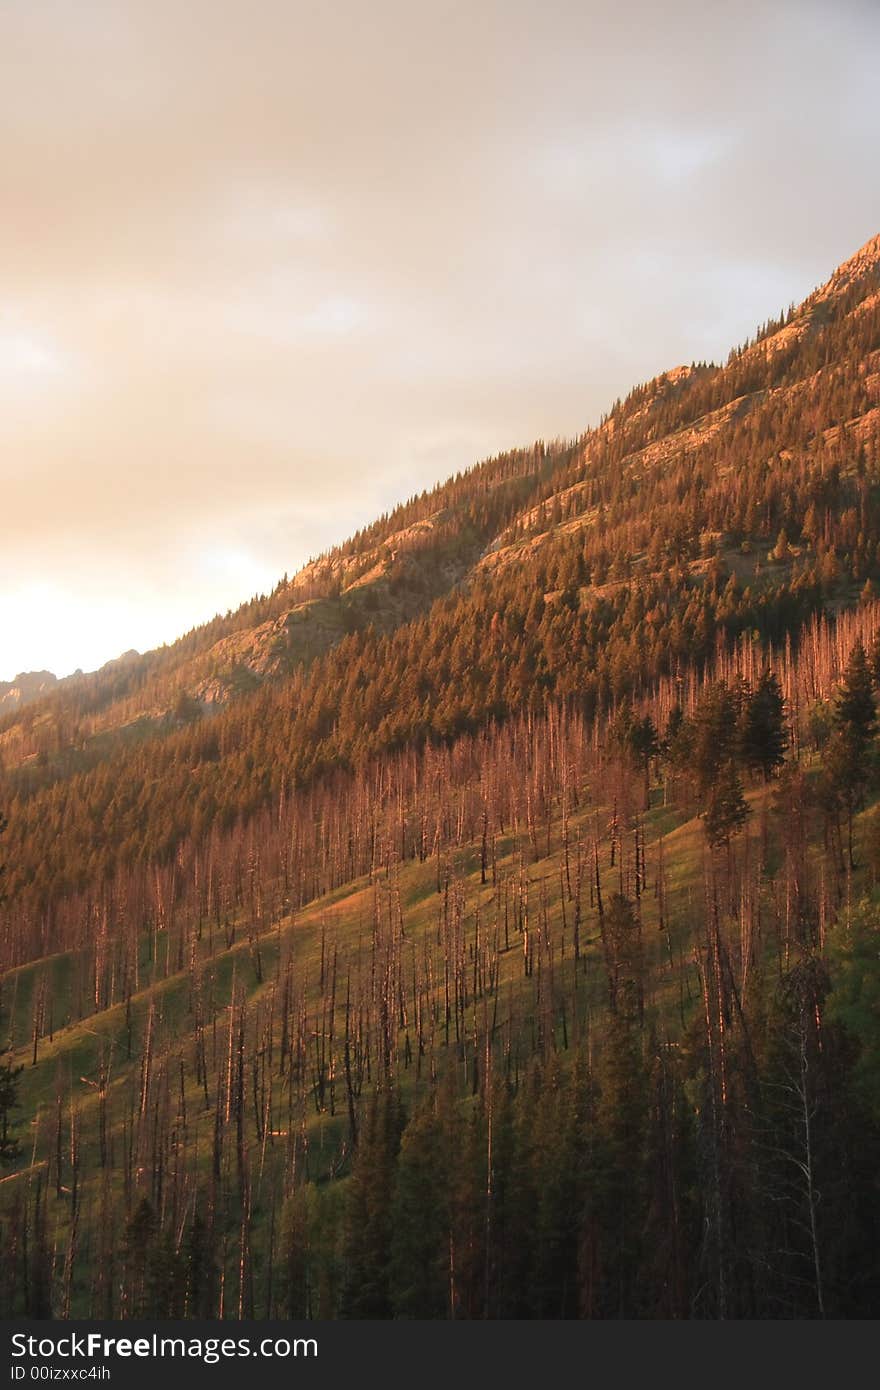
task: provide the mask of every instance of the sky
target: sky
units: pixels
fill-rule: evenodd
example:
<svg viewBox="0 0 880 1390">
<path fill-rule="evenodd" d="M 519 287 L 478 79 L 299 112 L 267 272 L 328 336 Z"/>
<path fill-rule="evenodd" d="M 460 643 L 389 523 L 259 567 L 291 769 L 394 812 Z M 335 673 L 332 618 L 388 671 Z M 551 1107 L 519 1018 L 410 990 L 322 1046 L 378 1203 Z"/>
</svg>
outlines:
<svg viewBox="0 0 880 1390">
<path fill-rule="evenodd" d="M 0 0 L 0 681 L 27 669 L 90 670 L 132 647 L 145 651 L 261 591 L 396 502 L 501 449 L 580 433 L 638 382 L 685 361 L 720 358 L 879 231 L 880 7 L 874 0 L 764 0 L 725 5 L 698 0 L 333 0 Z"/>
</svg>

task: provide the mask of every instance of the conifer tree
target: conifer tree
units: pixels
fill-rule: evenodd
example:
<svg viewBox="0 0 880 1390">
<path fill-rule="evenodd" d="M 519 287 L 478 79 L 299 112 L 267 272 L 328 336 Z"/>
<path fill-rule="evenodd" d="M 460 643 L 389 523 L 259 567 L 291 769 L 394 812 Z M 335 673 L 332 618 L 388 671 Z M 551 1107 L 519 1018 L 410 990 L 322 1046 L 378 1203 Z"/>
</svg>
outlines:
<svg viewBox="0 0 880 1390">
<path fill-rule="evenodd" d="M 741 754 L 747 767 L 760 773 L 766 783 L 783 763 L 789 740 L 785 722 L 784 700 L 778 677 L 768 669 L 762 673 L 756 689 L 746 700 L 742 725 Z"/>
<path fill-rule="evenodd" d="M 390 1314 L 392 1292 L 388 1281 L 392 1231 L 392 1202 L 395 1168 L 401 1133 L 401 1113 L 397 1096 L 384 1088 L 373 1093 L 369 1099 L 361 1127 L 348 1195 L 343 1256 L 345 1267 L 343 1306 L 346 1317 L 385 1318 Z"/>
<path fill-rule="evenodd" d="M 449 1203 L 449 1167 L 441 1119 L 435 1108 L 435 1097 L 430 1096 L 411 1117 L 402 1136 L 394 1187 L 390 1266 L 394 1312 L 401 1317 L 447 1318 L 455 1305 L 455 1255 Z"/>
<path fill-rule="evenodd" d="M 650 783 L 650 768 L 652 760 L 656 758 L 660 751 L 660 742 L 655 724 L 650 714 L 633 721 L 628 730 L 628 741 L 632 754 L 644 775 L 644 802 L 646 810 L 649 805 Z"/>
<path fill-rule="evenodd" d="M 855 868 L 853 837 L 854 814 L 862 804 L 872 771 L 869 752 L 877 724 L 877 715 L 870 670 L 864 646 L 858 641 L 853 648 L 834 703 L 834 734 L 826 756 L 826 775 L 831 789 L 846 810 L 848 857 L 850 868 Z"/>
<path fill-rule="evenodd" d="M 20 1074 L 23 1068 L 12 1064 L 11 1060 L 7 1059 L 0 1064 L 0 1163 L 11 1164 L 18 1159 L 20 1152 L 20 1142 L 10 1133 L 13 1119 L 12 1113 L 18 1106 L 18 1091 Z"/>
<path fill-rule="evenodd" d="M 738 710 L 732 692 L 723 682 L 716 682 L 703 693 L 693 716 L 693 740 L 689 751 L 692 769 L 700 796 L 705 797 L 715 785 L 721 770 L 732 759 Z"/>
<path fill-rule="evenodd" d="M 19 1141 L 11 1135 L 12 1113 L 18 1106 L 19 1077 L 23 1069 L 21 1065 L 15 1067 L 9 1057 L 0 1063 L 0 1164 L 11 1164 L 18 1158 L 20 1150 Z M 2 880 L 5 867 L 0 863 L 0 907 L 3 902 Z M 7 822 L 0 811 L 0 835 L 5 830 Z M 0 1057 L 6 1050 L 0 1037 Z M 0 1012 L 0 1026 L 2 1026 L 2 1012 Z"/>
<path fill-rule="evenodd" d="M 838 730 L 858 753 L 864 753 L 875 732 L 877 724 L 877 711 L 872 686 L 871 674 L 865 650 L 861 641 L 857 641 L 852 650 L 835 702 L 835 720 Z"/>
<path fill-rule="evenodd" d="M 728 845 L 732 837 L 741 830 L 749 814 L 749 808 L 744 796 L 741 782 L 733 759 L 727 759 L 721 768 L 709 793 L 708 804 L 702 815 L 707 841 L 713 847 Z"/>
</svg>

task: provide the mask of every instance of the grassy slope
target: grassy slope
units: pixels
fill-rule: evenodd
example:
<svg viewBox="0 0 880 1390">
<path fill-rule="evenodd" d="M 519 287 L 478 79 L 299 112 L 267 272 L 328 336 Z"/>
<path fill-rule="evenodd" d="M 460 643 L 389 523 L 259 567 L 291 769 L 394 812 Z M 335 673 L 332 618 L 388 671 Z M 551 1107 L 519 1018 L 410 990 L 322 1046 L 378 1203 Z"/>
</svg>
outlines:
<svg viewBox="0 0 880 1390">
<path fill-rule="evenodd" d="M 66 1095 L 72 1086 L 81 1123 L 82 1225 L 88 1229 L 103 1178 L 98 1159 L 98 1097 L 96 1083 L 102 1056 L 111 1060 L 108 1092 L 109 1138 L 117 1163 L 110 1180 L 121 1188 L 122 1118 L 139 1084 L 140 1050 L 149 1008 L 153 1006 L 158 1049 L 170 1058 L 187 1057 L 185 1103 L 191 1117 L 188 1162 L 207 1179 L 210 1165 L 213 1112 L 193 1078 L 194 1042 L 190 971 L 186 970 L 144 986 L 131 1002 L 130 1017 L 123 1004 L 61 1027 L 39 1043 L 36 1066 L 28 1042 L 33 991 L 41 968 L 51 968 L 57 1018 L 72 975 L 70 957 L 61 955 L 39 965 L 21 967 L 4 982 L 4 1005 L 14 1021 L 17 1060 L 23 1064 L 19 1134 L 23 1148 L 18 1170 L 0 1180 L 0 1200 L 43 1168 L 52 1137 L 59 1075 Z M 252 1031 L 289 955 L 292 959 L 295 985 L 304 989 L 310 1014 L 318 1008 L 322 936 L 329 953 L 337 949 L 341 997 L 348 971 L 357 979 L 360 961 L 367 961 L 376 887 L 362 878 L 315 902 L 293 918 L 282 918 L 258 939 L 264 981 L 258 982 L 252 943 L 240 938 L 227 947 L 222 937 L 201 941 L 202 997 L 213 1002 L 206 1023 L 207 1046 L 223 1057 L 233 980 L 239 1005 L 246 996 Z M 694 929 L 702 910 L 705 855 L 701 822 L 656 805 L 644 818 L 648 883 L 641 900 L 645 948 L 649 967 L 648 1012 L 661 1030 L 676 1034 L 700 995 L 696 967 L 678 970 L 694 958 Z M 558 988 L 570 1006 L 573 963 L 571 909 L 563 931 L 561 826 L 552 827 L 550 854 L 535 860 L 528 843 L 514 844 L 510 836 L 497 847 L 497 876 L 516 878 L 522 852 L 527 871 L 533 927 L 542 893 L 546 899 Z M 404 863 L 392 888 L 399 888 L 405 931 L 404 951 L 422 952 L 436 943 L 439 905 L 435 861 Z M 343 1084 L 338 1079 L 334 1117 L 313 1107 L 307 1119 L 309 1176 L 321 1182 L 338 1166 L 347 1129 Z M 585 881 L 580 1021 L 600 1028 L 607 1004 L 597 920 Z M 500 955 L 498 1023 L 502 1030 L 513 1011 L 519 1030 L 530 1029 L 534 992 L 524 990 L 521 939 L 512 929 L 509 949 Z M 494 922 L 493 884 L 480 885 L 479 847 L 471 844 L 457 852 L 456 875 L 465 890 L 465 921 L 470 939 L 477 906 L 484 924 Z M 259 1143 L 250 1116 L 247 1137 L 255 1180 L 255 1243 L 260 1241 L 260 1191 L 285 1158 L 284 1130 Z M 772 791 L 751 791 L 752 814 L 746 833 L 754 848 L 766 826 L 769 872 L 778 858 Z M 666 889 L 666 931 L 659 931 L 655 888 L 658 844 L 662 836 Z M 572 844 L 580 831 L 586 841 L 596 823 L 596 808 L 590 805 L 569 820 Z M 605 902 L 620 884 L 605 839 L 600 856 Z M 57 1249 L 65 1248 L 68 1207 L 54 1203 Z M 552 1025 L 558 1043 L 578 1022 L 556 1010 Z M 412 1065 L 400 1078 L 405 1096 L 425 1084 Z M 142 979 L 150 978 L 149 940 L 142 945 Z M 600 807 L 598 823 L 604 827 L 608 815 Z M 744 836 L 734 852 L 744 854 Z"/>
</svg>

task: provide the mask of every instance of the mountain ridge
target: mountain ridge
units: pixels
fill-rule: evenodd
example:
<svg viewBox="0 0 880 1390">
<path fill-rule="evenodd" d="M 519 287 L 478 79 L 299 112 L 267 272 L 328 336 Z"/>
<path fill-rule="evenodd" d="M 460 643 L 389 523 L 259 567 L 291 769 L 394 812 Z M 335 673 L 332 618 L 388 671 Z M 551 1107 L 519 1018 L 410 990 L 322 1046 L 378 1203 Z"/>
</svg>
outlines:
<svg viewBox="0 0 880 1390">
<path fill-rule="evenodd" d="M 220 619 L 219 615 L 170 645 L 133 658 L 147 685 L 156 666 L 167 671 L 154 692 L 148 718 L 164 728 L 177 702 L 186 697 L 208 711 L 246 692 L 267 678 L 280 677 L 332 647 L 346 631 L 365 623 L 391 624 L 412 615 L 413 605 L 390 600 L 388 589 L 393 582 L 398 597 L 411 579 L 423 584 L 426 554 L 429 568 L 434 558 L 431 541 L 442 522 L 455 532 L 447 507 L 388 531 L 397 515 L 404 517 L 422 500 L 441 495 L 456 481 L 452 479 L 393 509 L 386 524 L 380 521 L 310 562 L 288 580 L 282 580 L 270 596 L 259 596 Z M 636 389 L 598 425 L 570 442 L 550 445 L 549 457 L 575 456 L 586 469 L 590 452 L 619 434 L 623 422 L 630 433 L 665 404 L 685 403 L 694 390 L 739 365 L 754 363 L 763 369 L 821 329 L 829 307 L 868 289 L 845 313 L 870 313 L 876 306 L 873 294 L 880 294 L 880 233 L 845 261 L 772 331 L 734 351 L 726 367 L 694 363 L 669 369 Z M 738 413 L 761 404 L 759 394 L 766 384 L 680 422 L 678 428 L 634 451 L 632 466 L 660 464 L 679 448 L 706 442 Z M 541 443 L 499 458 L 532 459 L 532 468 L 521 475 L 539 482 L 538 460 L 548 458 L 547 447 Z M 504 546 L 500 534 L 488 536 L 474 554 L 475 563 L 495 565 Z M 447 591 L 464 577 L 470 565 L 449 564 L 440 588 Z M 475 481 L 491 473 L 498 459 L 490 459 L 460 475 Z M 124 705 L 97 728 L 97 733 L 132 720 Z M 585 484 L 581 481 L 561 490 L 560 500 L 570 503 Z M 103 674 L 111 674 L 118 663 L 110 662 L 86 679 L 99 686 Z M 525 524 L 547 503 L 544 497 L 531 506 Z M 209 641 L 212 628 L 219 625 L 228 629 L 214 642 Z M 98 702 L 110 706 L 116 697 L 111 689 L 109 700 L 96 691 Z M 195 654 L 177 661 L 174 654 L 195 647 Z M 871 371 L 875 386 L 880 359 L 875 354 Z M 27 702 L 48 693 L 38 689 Z M 258 622 L 247 621 L 255 609 Z M 573 529 L 589 524 L 582 518 Z"/>
<path fill-rule="evenodd" d="M 862 586 L 880 583 L 873 491 L 880 398 L 880 310 L 871 302 L 880 281 L 876 236 L 804 302 L 731 354 L 728 363 L 675 368 L 634 389 L 597 425 L 574 440 L 544 442 L 494 457 L 412 498 L 255 600 L 154 652 L 114 663 L 0 717 L 0 797 L 33 807 L 55 787 L 84 788 L 94 776 L 129 777 L 142 758 L 161 760 L 180 744 L 196 772 L 185 802 L 213 775 L 214 748 L 250 738 L 252 705 L 277 719 L 293 704 L 296 778 L 408 739 L 430 737 L 512 711 L 526 695 L 525 671 L 531 662 L 540 673 L 541 700 L 579 689 L 589 701 L 618 699 L 690 652 L 704 660 L 713 642 L 749 626 L 778 641 L 822 608 L 832 613 L 855 603 Z M 456 676 L 443 648 L 471 629 L 470 655 Z M 822 302 L 814 331 L 793 338 L 787 330 Z M 350 685 L 350 671 L 363 670 L 362 687 Z M 778 350 L 754 351 L 781 334 Z M 573 664 L 562 659 L 566 642 L 578 656 Z"/>
<path fill-rule="evenodd" d="M 777 319 L 724 365 L 695 364 L 638 387 L 585 435 L 503 455 L 403 504 L 262 598 L 176 644 L 42 697 L 0 722 L 3 889 L 0 929 L 4 1064 L 2 1146 L 0 1307 L 26 1316 L 273 1317 L 810 1318 L 871 1316 L 877 1290 L 880 1036 L 876 1020 L 880 915 L 880 317 L 869 256 L 794 334 L 797 309 Z M 215 703 L 196 697 L 204 678 L 219 681 Z"/>
</svg>

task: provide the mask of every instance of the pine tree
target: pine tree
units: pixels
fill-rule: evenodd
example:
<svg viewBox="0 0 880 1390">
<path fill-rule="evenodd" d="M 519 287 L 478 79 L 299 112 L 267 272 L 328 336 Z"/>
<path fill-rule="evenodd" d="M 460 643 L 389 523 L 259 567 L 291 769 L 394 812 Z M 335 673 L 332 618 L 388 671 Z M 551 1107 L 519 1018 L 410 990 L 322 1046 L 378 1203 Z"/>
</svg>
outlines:
<svg viewBox="0 0 880 1390">
<path fill-rule="evenodd" d="M 640 1020 L 644 1009 L 644 957 L 641 928 L 637 912 L 633 904 L 622 894 L 616 893 L 611 896 L 602 919 L 601 927 L 608 975 L 610 1004 L 612 1011 L 631 1021 Z"/>
<path fill-rule="evenodd" d="M 650 770 L 651 762 L 660 753 L 660 742 L 655 724 L 649 713 L 641 718 L 634 720 L 628 731 L 628 743 L 634 758 L 643 772 L 645 789 L 644 796 L 646 810 L 649 806 L 650 788 Z"/>
<path fill-rule="evenodd" d="M 833 967 L 833 988 L 828 1001 L 830 1015 L 845 1027 L 857 1046 L 854 1068 L 854 1082 L 875 1119 L 880 1123 L 880 954 L 878 950 L 878 909 L 869 898 L 865 898 L 836 927 L 831 935 L 829 952 Z"/>
<path fill-rule="evenodd" d="M 765 784 L 784 762 L 789 740 L 785 722 L 784 700 L 778 678 L 768 668 L 761 676 L 756 689 L 748 698 L 745 706 L 742 726 L 741 753 L 746 766 L 761 774 Z"/>
<path fill-rule="evenodd" d="M 880 685 L 880 632 L 878 632 L 873 639 L 868 654 L 868 660 L 873 684 L 876 686 Z"/>
<path fill-rule="evenodd" d="M 640 1271 L 643 1233 L 646 1225 L 645 1150 L 648 1097 L 644 1062 L 636 1029 L 619 1015 L 612 1016 L 605 1030 L 595 1074 L 598 1097 L 586 1160 L 586 1189 L 580 1237 L 581 1313 L 587 1317 L 625 1318 L 637 1316 L 641 1307 Z"/>
<path fill-rule="evenodd" d="M 700 795 L 704 797 L 713 789 L 723 766 L 732 759 L 738 711 L 733 694 L 724 683 L 719 682 L 707 688 L 701 697 L 693 717 L 693 739 L 689 752 L 691 769 Z"/>
<path fill-rule="evenodd" d="M 347 1200 L 344 1252 L 345 1276 L 343 1302 L 344 1316 L 356 1318 L 379 1318 L 389 1316 L 391 1309 L 391 1291 L 388 1276 L 392 1231 L 392 1199 L 395 1168 L 400 1141 L 402 1118 L 397 1096 L 384 1089 L 370 1096 L 360 1130 Z"/>
<path fill-rule="evenodd" d="M 0 1164 L 13 1164 L 19 1156 L 20 1150 L 19 1141 L 10 1134 L 13 1110 L 17 1108 L 19 1080 L 23 1067 L 13 1065 L 10 1058 L 0 1063 Z M 6 867 L 0 864 L 0 907 L 3 903 L 2 878 Z M 2 813 L 0 813 L 0 835 L 5 830 L 7 823 Z M 6 1050 L 0 1043 L 0 1057 Z M 2 1024 L 2 1014 L 0 1014 L 0 1024 Z"/>
<path fill-rule="evenodd" d="M 741 830 L 749 814 L 749 807 L 745 800 L 741 782 L 734 763 L 729 759 L 724 763 L 710 792 L 707 808 L 702 815 L 707 841 L 712 848 L 729 844 L 731 838 Z"/>
<path fill-rule="evenodd" d="M 868 660 L 862 643 L 857 641 L 852 651 L 834 703 L 834 734 L 826 756 L 825 771 L 831 792 L 846 808 L 849 868 L 855 868 L 853 837 L 854 814 L 862 804 L 871 773 L 869 752 L 877 725 L 877 715 Z"/>
<path fill-rule="evenodd" d="M 877 724 L 877 711 L 872 686 L 871 673 L 863 644 L 859 640 L 853 647 L 835 702 L 835 722 L 840 732 L 861 754 L 865 751 L 876 730 Z"/>
<path fill-rule="evenodd" d="M 20 1074 L 23 1070 L 22 1066 L 14 1066 L 8 1058 L 0 1066 L 0 1163 L 11 1164 L 17 1160 L 20 1154 L 19 1140 L 11 1135 L 12 1113 L 18 1106 L 18 1090 Z"/>
<path fill-rule="evenodd" d="M 401 1317 L 442 1318 L 450 1316 L 457 1305 L 455 1254 L 450 1185 L 452 1167 L 460 1134 L 451 1082 L 444 1081 L 437 1096 L 431 1095 L 412 1115 L 402 1136 L 394 1186 L 391 1250 L 391 1278 L 395 1313 Z"/>
</svg>

